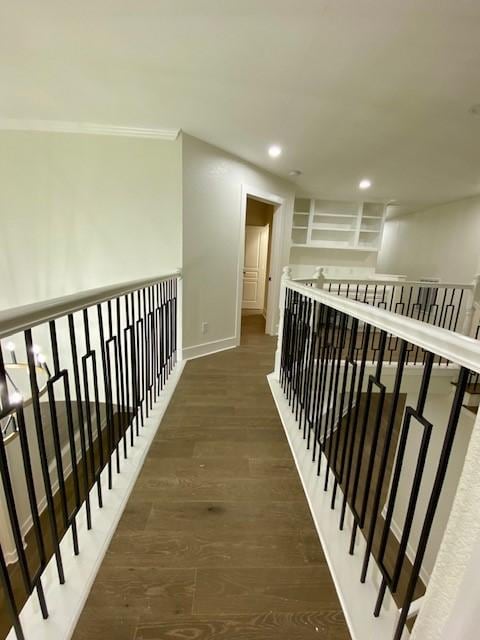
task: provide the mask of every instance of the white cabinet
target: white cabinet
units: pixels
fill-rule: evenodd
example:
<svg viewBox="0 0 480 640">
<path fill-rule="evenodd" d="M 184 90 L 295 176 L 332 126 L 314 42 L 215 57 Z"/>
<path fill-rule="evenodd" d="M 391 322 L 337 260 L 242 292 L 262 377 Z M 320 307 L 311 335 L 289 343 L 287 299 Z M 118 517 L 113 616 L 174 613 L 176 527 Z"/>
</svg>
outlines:
<svg viewBox="0 0 480 640">
<path fill-rule="evenodd" d="M 292 247 L 311 248 L 322 248 L 377 252 L 380 245 L 386 206 L 382 203 L 335 201 L 318 199 L 296 198 L 292 229 Z"/>
</svg>

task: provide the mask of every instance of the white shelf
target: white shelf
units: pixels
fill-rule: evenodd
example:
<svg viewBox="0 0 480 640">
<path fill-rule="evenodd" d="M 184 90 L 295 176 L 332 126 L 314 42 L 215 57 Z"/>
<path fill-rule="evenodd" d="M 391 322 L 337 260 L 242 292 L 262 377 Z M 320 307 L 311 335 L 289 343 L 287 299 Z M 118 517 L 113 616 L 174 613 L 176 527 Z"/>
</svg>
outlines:
<svg viewBox="0 0 480 640">
<path fill-rule="evenodd" d="M 311 246 L 319 248 L 340 249 L 338 248 L 345 249 L 353 249 L 354 245 L 351 242 L 347 241 L 330 240 L 330 241 L 327 240 L 323 241 L 312 241 Z"/>
<path fill-rule="evenodd" d="M 325 213 L 357 216 L 359 211 L 359 203 L 348 201 L 340 201 L 316 199 L 311 202 L 311 209 L 313 208 L 313 213 Z"/>
<path fill-rule="evenodd" d="M 314 213 L 315 216 L 331 217 L 340 218 L 346 218 L 357 219 L 359 215 L 345 214 L 331 213 L 327 213 L 316 211 Z"/>
<path fill-rule="evenodd" d="M 352 227 L 338 226 L 331 226 L 315 223 L 311 225 L 311 229 L 322 231 L 335 231 L 346 232 L 351 233 L 356 231 L 356 229 Z"/>
<path fill-rule="evenodd" d="M 324 246 L 320 244 L 307 244 L 293 243 L 289 246 L 294 249 L 304 249 L 316 251 L 320 249 L 329 249 L 333 250 L 340 249 L 347 251 L 373 252 L 377 253 L 378 249 L 377 247 L 368 247 L 364 245 L 346 246 L 340 247 Z"/>
<path fill-rule="evenodd" d="M 385 207 L 382 203 L 323 200 L 319 199 L 296 198 L 295 207 L 303 211 L 295 210 L 294 216 L 303 216 L 303 218 L 293 218 L 292 235 L 292 248 L 312 249 L 321 249 L 377 252 L 382 233 Z"/>
</svg>

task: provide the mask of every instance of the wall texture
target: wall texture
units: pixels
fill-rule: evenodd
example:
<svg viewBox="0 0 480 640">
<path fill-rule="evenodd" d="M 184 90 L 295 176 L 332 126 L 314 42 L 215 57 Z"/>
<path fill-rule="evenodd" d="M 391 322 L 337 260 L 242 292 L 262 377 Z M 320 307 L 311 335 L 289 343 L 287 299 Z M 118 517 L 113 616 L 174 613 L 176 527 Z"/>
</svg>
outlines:
<svg viewBox="0 0 480 640">
<path fill-rule="evenodd" d="M 187 135 L 183 135 L 183 212 L 184 312 L 184 347 L 188 348 L 207 343 L 216 343 L 219 347 L 226 341 L 234 339 L 235 333 L 237 290 L 237 281 L 241 227 L 241 201 L 242 185 L 254 187 L 285 198 L 287 217 L 284 228 L 289 229 L 293 210 L 294 186 L 231 155 L 220 149 Z M 282 234 L 283 244 L 281 264 L 288 265 L 289 243 L 288 232 Z M 203 321 L 208 323 L 208 331 L 203 335 L 201 330 Z"/>
<path fill-rule="evenodd" d="M 167 141 L 98 135 L 6 131 L 0 133 L 0 171 L 2 186 L 0 190 L 0 309 L 42 300 L 102 285 L 153 275 L 163 270 L 181 267 L 182 257 L 181 219 L 182 209 L 181 141 Z"/>
<path fill-rule="evenodd" d="M 480 270 L 480 197 L 475 197 L 437 206 L 411 214 L 400 216 L 387 221 L 384 228 L 383 239 L 377 263 L 377 271 L 382 273 L 403 274 L 410 278 L 427 277 L 438 277 L 445 281 L 469 282 Z"/>
<path fill-rule="evenodd" d="M 320 266 L 325 267 L 325 272 L 333 277 L 342 276 L 353 278 L 358 277 L 367 277 L 368 274 L 375 272 L 377 261 L 377 253 L 362 251 L 354 251 L 338 249 L 323 249 L 301 248 L 296 247 L 291 249 L 290 256 L 290 264 L 292 268 L 293 277 L 311 277 L 315 271 L 316 267 Z"/>
</svg>

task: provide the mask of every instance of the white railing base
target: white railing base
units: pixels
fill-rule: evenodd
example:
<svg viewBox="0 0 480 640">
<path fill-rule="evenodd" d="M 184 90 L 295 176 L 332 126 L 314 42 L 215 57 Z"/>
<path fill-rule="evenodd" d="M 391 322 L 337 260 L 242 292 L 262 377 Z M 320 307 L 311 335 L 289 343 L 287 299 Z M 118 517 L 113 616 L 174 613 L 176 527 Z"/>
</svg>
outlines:
<svg viewBox="0 0 480 640">
<path fill-rule="evenodd" d="M 96 576 L 129 498 L 148 452 L 186 363 L 182 361 L 177 363 L 143 427 L 140 427 L 140 435 L 135 438 L 135 446 L 129 450 L 127 460 L 121 459 L 121 474 L 113 473 L 113 489 L 109 491 L 107 487 L 108 470 L 105 466 L 101 476 L 103 490 L 104 505 L 102 509 L 98 508 L 97 489 L 95 484 L 90 492 L 93 529 L 89 531 L 86 525 L 85 502 L 77 515 L 77 524 L 80 552 L 79 556 L 74 556 L 71 531 L 67 531 L 60 544 L 66 579 L 64 586 L 59 584 L 55 558 L 51 558 L 42 577 L 42 581 L 49 610 L 49 618 L 43 621 L 35 592 L 30 596 L 22 610 L 20 618 L 26 640 L 69 640 L 72 636 Z M 12 628 L 6 640 L 16 640 L 15 632 Z M 112 461 L 115 470 L 115 451 L 112 455 Z M 127 438 L 130 438 L 130 427 L 127 431 Z"/>
<path fill-rule="evenodd" d="M 349 556 L 348 550 L 353 520 L 352 516 L 346 517 L 344 531 L 339 530 L 339 506 L 343 497 L 339 488 L 337 492 L 337 510 L 330 510 L 331 493 L 323 491 L 326 463 L 322 465 L 321 475 L 317 476 L 316 472 L 317 466 L 311 460 L 311 452 L 306 450 L 304 440 L 279 383 L 275 378 L 275 374 L 270 374 L 267 379 L 291 449 L 310 509 L 349 629 L 353 640 L 371 640 L 392 638 L 398 621 L 398 609 L 388 590 L 385 595 L 384 603 L 380 617 L 374 618 L 373 613 L 381 581 L 381 575 L 374 561 L 370 561 L 366 584 L 359 583 L 365 546 L 363 535 L 358 535 L 354 556 Z M 411 638 L 406 627 L 401 640 Z"/>
</svg>

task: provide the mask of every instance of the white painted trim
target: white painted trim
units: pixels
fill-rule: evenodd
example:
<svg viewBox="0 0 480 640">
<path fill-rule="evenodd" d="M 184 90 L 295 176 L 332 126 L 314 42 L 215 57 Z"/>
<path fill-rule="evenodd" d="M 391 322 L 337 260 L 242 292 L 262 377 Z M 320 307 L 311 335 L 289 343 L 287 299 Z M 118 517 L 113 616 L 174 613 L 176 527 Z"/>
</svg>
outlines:
<svg viewBox="0 0 480 640">
<path fill-rule="evenodd" d="M 286 290 L 286 283 L 291 275 L 291 268 L 287 266 L 283 268 L 280 284 L 279 301 L 279 320 L 277 340 L 277 345 L 275 353 L 274 368 L 275 380 L 280 381 L 280 374 L 281 360 L 283 336 L 284 313 Z"/>
<path fill-rule="evenodd" d="M 271 234 L 272 232 L 270 263 L 270 271 L 272 279 L 269 283 L 267 295 L 266 322 L 266 333 L 270 335 L 276 335 L 278 331 L 276 320 L 278 308 L 278 303 L 283 264 L 282 263 L 282 255 L 286 213 L 285 200 L 282 200 L 282 204 L 277 207 L 274 211 Z"/>
<path fill-rule="evenodd" d="M 48 620 L 42 620 L 36 593 L 30 596 L 21 612 L 20 617 L 26 640 L 67 640 L 71 638 L 93 583 L 144 462 L 150 447 L 182 373 L 184 363 L 179 363 L 175 368 L 144 426 L 135 440 L 135 446 L 131 449 L 127 460 L 122 460 L 122 473 L 113 475 L 113 490 L 107 491 L 108 470 L 106 466 L 101 475 L 102 486 L 105 487 L 103 509 L 98 508 L 96 484 L 90 491 L 93 528 L 88 532 L 86 525 L 85 502 L 78 513 L 77 520 L 80 554 L 75 557 L 73 550 L 71 531 L 67 532 L 60 544 L 66 578 L 65 585 L 59 585 L 56 567 L 55 558 L 51 558 L 43 575 L 42 580 L 50 614 Z M 7 640 L 17 640 L 13 628 L 7 636 Z"/>
<path fill-rule="evenodd" d="M 390 529 L 393 534 L 398 542 L 400 542 L 402 537 L 403 529 L 396 521 L 393 517 L 391 521 Z M 410 541 L 408 541 L 406 550 L 406 554 L 409 561 L 413 565 L 416 555 L 416 549 L 412 545 Z M 430 574 L 423 564 L 419 571 L 420 578 L 425 586 L 429 584 L 430 578 Z M 385 505 L 382 511 L 382 517 L 385 521 L 387 509 Z"/>
<path fill-rule="evenodd" d="M 51 132 L 58 133 L 69 133 L 116 136 L 142 138 L 148 138 L 172 141 L 176 140 L 181 130 L 179 129 L 167 129 L 124 126 L 83 122 L 56 121 L 52 120 L 18 119 L 0 118 L 0 130 L 25 131 Z"/>
<path fill-rule="evenodd" d="M 16 549 L 15 550 L 9 551 L 3 551 L 4 559 L 7 566 L 16 563 L 18 560 L 18 555 Z M 26 531 L 25 533 L 22 528 L 22 536 L 23 548 L 25 549 L 27 548 L 27 544 L 25 542 L 24 538 Z"/>
<path fill-rule="evenodd" d="M 393 277 L 389 278 L 379 278 L 375 277 L 359 279 L 360 278 L 351 278 L 339 276 L 333 277 L 323 276 L 323 283 L 328 284 L 345 285 L 345 291 L 347 285 L 373 285 L 389 287 L 400 286 L 407 286 L 438 289 L 453 288 L 465 290 L 473 290 L 474 286 L 472 283 L 464 283 L 442 282 L 438 281 L 432 282 L 417 280 L 398 280 Z M 294 281 L 300 283 L 308 283 L 316 281 L 317 277 L 315 271 L 311 277 L 298 278 L 294 278 Z"/>
<path fill-rule="evenodd" d="M 366 583 L 360 584 L 360 578 L 365 547 L 365 541 L 362 535 L 357 535 L 354 555 L 350 556 L 348 551 L 353 519 L 348 510 L 343 531 L 338 530 L 339 508 L 342 498 L 341 489 L 337 489 L 337 507 L 334 511 L 330 509 L 331 492 L 323 490 L 325 476 L 326 462 L 322 466 L 321 474 L 317 477 L 317 465 L 311 461 L 311 452 L 306 450 L 302 434 L 274 374 L 270 374 L 267 379 L 289 443 L 310 509 L 351 635 L 352 640 L 361 640 L 388 639 L 393 637 L 398 619 L 398 609 L 388 590 L 385 595 L 384 603 L 380 616 L 375 619 L 373 612 L 381 580 L 381 574 L 374 562 L 370 562 Z M 411 636 L 406 628 L 401 639 L 406 640 Z"/>
<path fill-rule="evenodd" d="M 177 362 L 184 360 L 183 353 L 183 280 L 182 271 L 180 267 L 177 271 L 178 276 L 177 279 L 177 291 L 176 314 L 177 349 Z"/>
<path fill-rule="evenodd" d="M 275 316 L 277 309 L 275 298 L 272 293 L 278 290 L 281 273 L 282 242 L 285 214 L 285 199 L 276 194 L 272 194 L 247 185 L 241 184 L 241 191 L 239 243 L 237 273 L 237 300 L 235 330 L 236 346 L 240 345 L 241 333 L 241 321 L 245 243 L 245 234 L 247 195 L 275 206 L 272 223 L 271 237 L 270 271 L 272 278 L 268 285 L 266 319 L 266 334 L 276 335 Z"/>
<path fill-rule="evenodd" d="M 237 295 L 235 321 L 235 336 L 236 346 L 240 346 L 241 336 L 241 322 L 243 291 L 243 273 L 245 258 L 245 252 L 246 216 L 248 189 L 245 185 L 241 184 L 241 191 L 240 217 L 239 238 L 238 259 L 237 270 Z"/>
<path fill-rule="evenodd" d="M 233 337 L 218 340 L 183 348 L 183 356 L 184 360 L 189 360 L 208 355 L 218 352 L 234 348 L 237 346 L 236 336 L 231 336 Z"/>
</svg>

